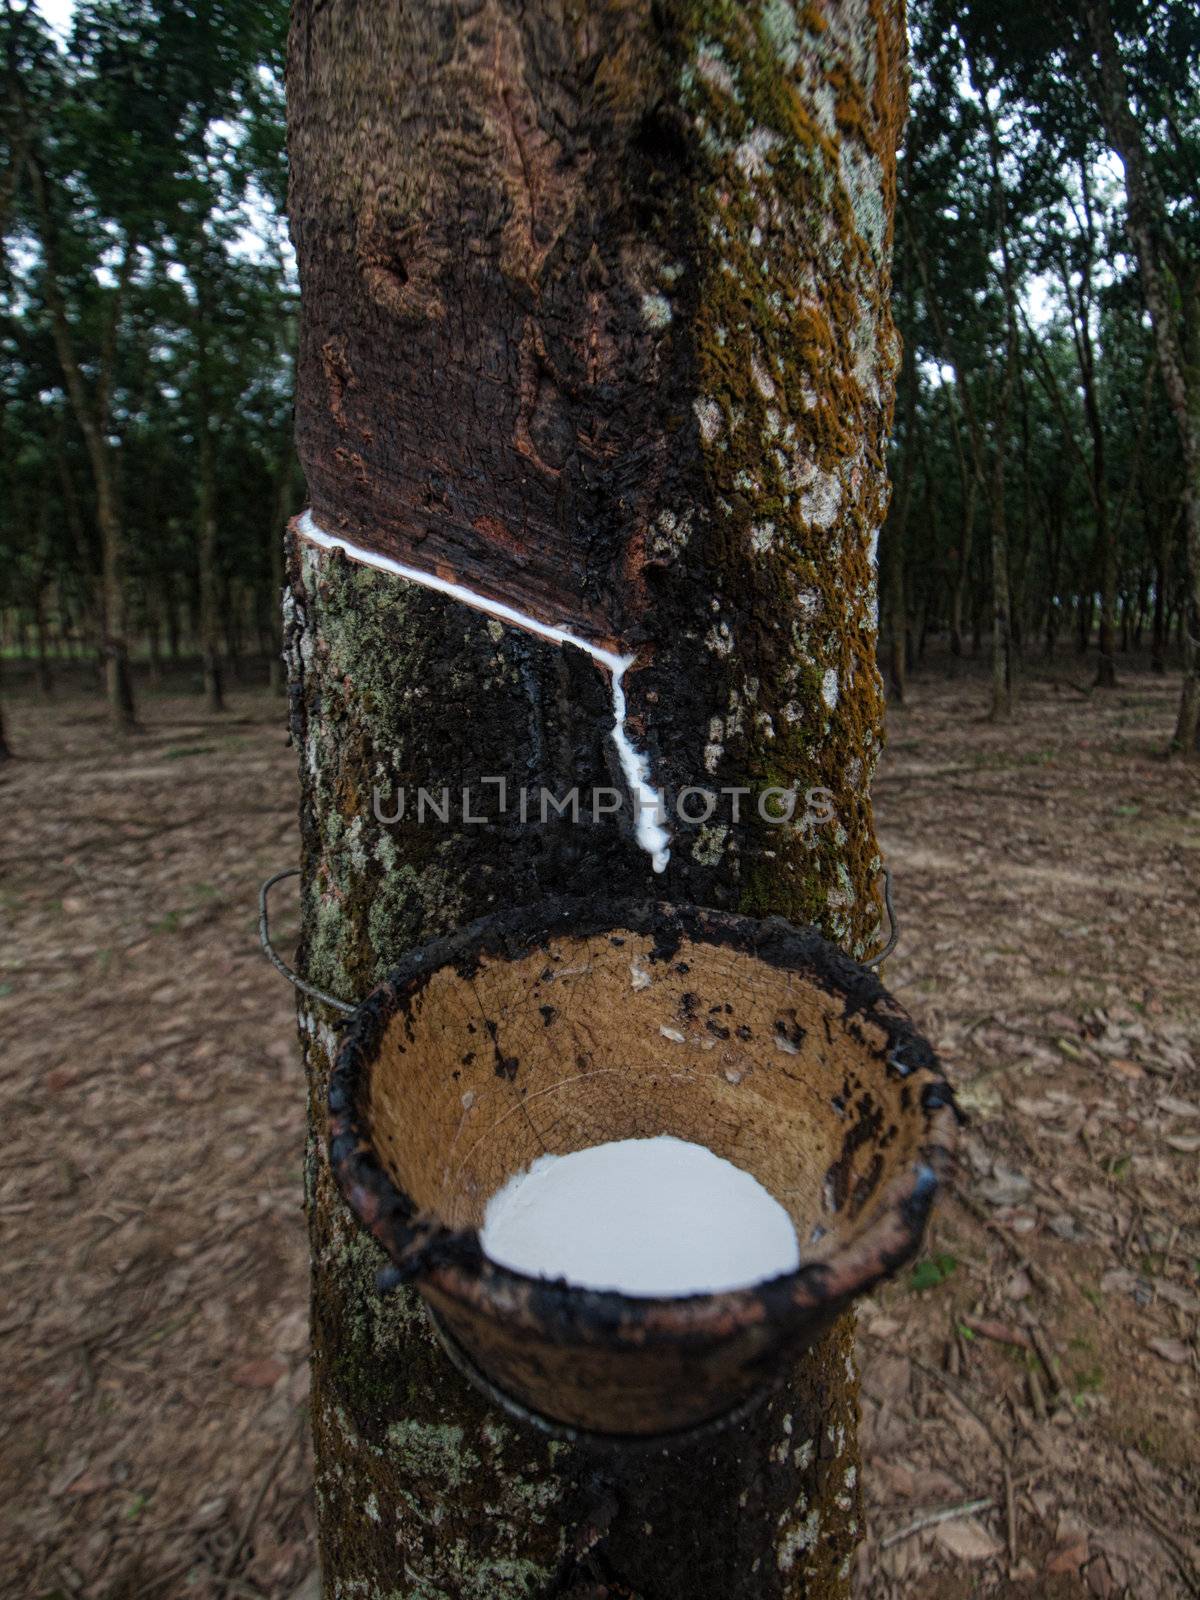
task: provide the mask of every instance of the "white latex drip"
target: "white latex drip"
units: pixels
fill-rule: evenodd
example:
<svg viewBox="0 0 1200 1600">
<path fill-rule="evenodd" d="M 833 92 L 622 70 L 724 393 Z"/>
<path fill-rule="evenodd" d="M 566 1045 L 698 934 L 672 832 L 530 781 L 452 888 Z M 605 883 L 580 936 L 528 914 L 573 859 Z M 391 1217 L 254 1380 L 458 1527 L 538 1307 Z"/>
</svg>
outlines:
<svg viewBox="0 0 1200 1600">
<path fill-rule="evenodd" d="M 503 602 L 482 595 L 470 589 L 323 530 L 306 509 L 296 523 L 303 538 L 325 550 L 340 549 L 349 559 L 422 585 L 557 644 L 569 644 L 587 653 L 610 673 L 614 716 L 613 738 L 620 764 L 634 803 L 637 844 L 650 855 L 654 872 L 661 873 L 669 860 L 670 835 L 660 821 L 660 800 L 650 781 L 648 757 L 634 749 L 625 730 L 627 708 L 622 677 L 636 658 L 611 652 L 567 630 L 552 626 Z"/>
<path fill-rule="evenodd" d="M 669 859 L 670 835 L 660 820 L 660 796 L 652 785 L 648 758 L 632 746 L 625 729 L 627 709 L 622 677 L 634 657 L 619 658 L 620 664 L 612 668 L 612 691 L 614 714 L 613 739 L 622 769 L 634 802 L 636 835 L 639 845 L 651 855 L 653 870 L 658 874 L 664 870 Z"/>
</svg>

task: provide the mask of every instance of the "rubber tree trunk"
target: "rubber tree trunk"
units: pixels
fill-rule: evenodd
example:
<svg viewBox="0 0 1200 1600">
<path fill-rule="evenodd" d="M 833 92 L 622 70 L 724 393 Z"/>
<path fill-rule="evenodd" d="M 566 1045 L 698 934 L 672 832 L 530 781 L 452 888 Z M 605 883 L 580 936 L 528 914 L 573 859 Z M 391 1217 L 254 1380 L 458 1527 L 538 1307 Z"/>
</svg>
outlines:
<svg viewBox="0 0 1200 1600">
<path fill-rule="evenodd" d="M 1074 337 L 1085 416 L 1091 441 L 1090 483 L 1095 522 L 1095 573 L 1100 595 L 1097 672 L 1094 682 L 1096 688 L 1116 688 L 1117 682 L 1115 658 L 1118 602 L 1118 529 L 1114 527 L 1109 505 L 1107 458 L 1104 424 L 1097 390 L 1095 349 L 1092 334 L 1092 265 L 1096 248 L 1087 164 L 1082 162 L 1080 174 L 1087 239 L 1077 292 L 1069 275 L 1064 280 L 1075 331 Z"/>
<path fill-rule="evenodd" d="M 198 473 L 197 478 L 197 551 L 199 590 L 199 626 L 203 687 L 207 711 L 216 714 L 225 711 L 223 668 L 220 645 L 222 609 L 219 590 L 218 543 L 215 469 L 208 339 L 208 278 L 204 263 L 205 248 L 202 242 L 196 324 Z"/>
<path fill-rule="evenodd" d="M 1175 529 L 1178 517 L 1163 516 L 1155 539 L 1155 565 L 1151 655 L 1151 670 L 1158 675 L 1166 675 L 1169 640 L 1167 593 L 1171 577 L 1171 561 Z"/>
<path fill-rule="evenodd" d="M 1012 715 L 1014 700 L 1014 642 L 1010 566 L 1010 540 L 1006 505 L 1007 425 L 1020 356 L 1017 322 L 1015 281 L 1010 254 L 1007 198 L 1002 178 L 1002 146 L 989 95 L 990 86 L 980 73 L 978 61 L 968 56 L 971 83 L 981 101 L 988 138 L 995 237 L 1002 263 L 1006 332 L 1004 364 L 991 414 L 992 455 L 989 485 L 992 623 L 992 696 L 990 714 L 992 721 L 1006 722 Z M 973 427 L 972 440 L 978 440 L 978 431 Z M 975 459 L 981 458 L 976 444 Z"/>
<path fill-rule="evenodd" d="M 1097 557 L 1101 600 L 1100 610 L 1097 670 L 1094 687 L 1103 688 L 1115 688 L 1117 684 L 1115 656 L 1116 645 L 1118 602 L 1118 559 L 1116 541 L 1110 525 L 1110 518 L 1106 509 L 1102 514 L 1096 537 Z"/>
<path fill-rule="evenodd" d="M 155 687 L 160 687 L 162 682 L 162 632 L 159 595 L 156 586 L 149 585 L 146 592 L 145 613 L 145 629 L 148 649 L 149 667 L 149 682 Z"/>
<path fill-rule="evenodd" d="M 992 481 L 991 526 L 992 636 L 992 691 L 990 719 L 1003 723 L 1012 717 L 1014 704 L 1014 653 L 1009 568 L 1009 543 L 1004 501 L 1003 443 L 997 443 L 997 462 Z"/>
<path fill-rule="evenodd" d="M 288 63 L 292 223 L 303 287 L 297 438 L 318 524 L 638 656 L 626 679 L 631 733 L 672 804 L 686 786 L 742 788 L 694 824 L 671 815 L 671 861 L 659 876 L 636 841 L 613 741 L 609 677 L 581 649 L 557 647 L 421 586 L 317 549 L 292 529 L 285 610 L 292 724 L 302 775 L 303 925 L 298 962 L 316 984 L 355 998 L 405 950 L 476 916 L 558 891 L 648 894 L 815 922 L 852 954 L 877 948 L 879 856 L 868 795 L 883 711 L 875 655 L 875 546 L 887 503 L 884 455 L 898 353 L 888 302 L 895 148 L 906 105 L 902 9 L 865 0 L 830 5 L 667 3 L 372 5 L 298 0 Z M 378 1295 L 379 1254 L 334 1193 L 324 1154 L 324 1092 L 336 1036 L 320 1003 L 301 1007 L 311 1104 L 306 1194 L 312 1246 L 313 1406 L 320 1550 L 326 1595 L 716 1597 L 846 1596 L 860 1516 L 852 1328 L 843 1320 L 751 1420 L 670 1451 L 605 1452 L 551 1440 L 487 1404 L 447 1364 L 411 1292 Z M 514 798 L 520 787 L 621 793 L 621 814 L 522 825 Z M 756 803 L 767 785 L 799 796 L 791 824 L 765 822 Z M 415 786 L 451 789 L 450 823 L 415 817 Z M 462 822 L 462 787 L 489 821 Z M 807 790 L 828 790 L 803 822 Z"/>
<path fill-rule="evenodd" d="M 50 662 L 48 622 L 46 612 L 46 585 L 40 585 L 35 595 L 35 626 L 37 649 L 37 680 L 39 693 L 44 699 L 53 696 L 53 675 Z"/>
<path fill-rule="evenodd" d="M 0 701 L 0 765 L 11 759 L 13 752 L 8 742 L 5 723 L 3 704 Z"/>
<path fill-rule="evenodd" d="M 103 546 L 102 595 L 104 682 L 111 720 L 120 731 L 135 727 L 136 719 L 131 666 L 128 645 L 124 584 L 125 552 L 123 531 L 110 498 L 112 486 L 108 485 L 103 492 L 97 486 L 97 519 L 101 529 Z"/>
<path fill-rule="evenodd" d="M 1076 622 L 1077 626 L 1077 650 L 1080 655 L 1086 655 L 1090 647 L 1094 608 L 1094 591 L 1089 587 L 1086 592 L 1079 595 L 1077 602 Z M 1086 568 L 1081 580 L 1085 585 L 1090 584 L 1091 576 L 1090 568 Z"/>
<path fill-rule="evenodd" d="M 218 586 L 221 623 L 220 631 L 224 641 L 225 658 L 233 681 L 238 682 L 242 677 L 242 659 L 244 648 L 244 594 L 233 579 L 227 576 Z"/>
<path fill-rule="evenodd" d="M 908 557 L 907 536 L 913 479 L 915 474 L 916 384 L 915 360 L 911 348 L 904 350 L 900 379 L 904 445 L 899 478 L 882 537 L 882 544 L 888 639 L 887 658 L 890 703 L 902 707 L 906 696 L 908 629 L 905 570 Z"/>
<path fill-rule="evenodd" d="M 972 554 L 976 504 L 979 482 L 978 473 L 972 470 L 964 479 L 964 506 L 961 537 L 958 552 L 956 574 L 951 598 L 950 641 L 951 653 L 956 659 L 964 656 L 964 617 Z"/>
<path fill-rule="evenodd" d="M 1049 661 L 1054 657 L 1062 614 L 1060 595 L 1060 582 L 1064 519 L 1061 503 L 1057 496 L 1050 496 L 1044 508 L 1044 578 L 1045 584 L 1044 657 Z"/>
<path fill-rule="evenodd" d="M 170 572 L 165 572 L 162 579 L 162 606 L 167 639 L 168 656 L 173 666 L 179 664 L 181 653 L 181 621 L 174 577 Z"/>
<path fill-rule="evenodd" d="M 206 707 L 209 712 L 220 713 L 225 710 L 223 674 L 221 651 L 221 610 L 217 566 L 217 527 L 214 503 L 211 438 L 206 427 L 201 436 L 199 535 L 197 546 L 199 574 L 199 626 L 203 685 Z"/>
</svg>

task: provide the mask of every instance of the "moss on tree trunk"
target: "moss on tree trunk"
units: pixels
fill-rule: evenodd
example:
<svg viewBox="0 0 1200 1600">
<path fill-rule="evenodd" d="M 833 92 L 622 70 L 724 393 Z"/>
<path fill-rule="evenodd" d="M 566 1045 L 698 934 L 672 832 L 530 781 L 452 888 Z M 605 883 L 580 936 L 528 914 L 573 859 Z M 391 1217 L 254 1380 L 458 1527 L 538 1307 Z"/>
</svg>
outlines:
<svg viewBox="0 0 1200 1600">
<path fill-rule="evenodd" d="M 323 988 L 361 996 L 403 950 L 491 910 L 561 890 L 649 893 L 815 922 L 846 949 L 864 955 L 878 940 L 877 850 L 868 795 L 882 717 L 875 649 L 875 544 L 887 502 L 884 456 L 898 348 L 887 308 L 895 147 L 905 104 L 903 17 L 894 4 L 608 4 L 405 8 L 297 5 L 289 70 L 293 200 L 303 299 L 297 433 L 319 522 L 639 654 L 627 680 L 632 732 L 671 802 L 672 858 L 659 878 L 633 837 L 628 796 L 621 815 L 523 826 L 514 807 L 480 825 L 460 821 L 460 791 L 620 789 L 607 677 L 583 651 L 552 646 L 432 592 L 291 541 L 287 622 L 292 724 L 303 779 L 304 969 Z M 333 1018 L 309 1004 L 301 1012 L 312 1097 L 307 1182 L 313 1253 L 314 1401 L 321 1556 L 329 1596 L 833 1596 L 845 1594 L 860 1510 L 851 1327 L 841 1323 L 748 1422 L 686 1447 L 621 1456 L 553 1442 L 488 1407 L 447 1364 L 410 1292 L 378 1296 L 379 1251 L 351 1222 L 331 1183 L 322 1145 Z M 689 824 L 672 807 L 687 786 L 752 790 Z M 764 821 L 756 801 L 766 786 L 798 797 L 792 824 Z M 448 825 L 414 814 L 419 785 L 455 797 Z M 802 821 L 810 789 L 828 790 L 829 823 Z"/>
</svg>

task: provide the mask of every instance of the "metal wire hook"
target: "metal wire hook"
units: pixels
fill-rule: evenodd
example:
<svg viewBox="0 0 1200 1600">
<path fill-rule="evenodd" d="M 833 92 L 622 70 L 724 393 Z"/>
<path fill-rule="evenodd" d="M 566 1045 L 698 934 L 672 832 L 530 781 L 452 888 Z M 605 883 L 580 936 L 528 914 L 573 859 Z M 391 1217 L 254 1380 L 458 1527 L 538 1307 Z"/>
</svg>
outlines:
<svg viewBox="0 0 1200 1600">
<path fill-rule="evenodd" d="M 874 968 L 880 965 L 895 948 L 898 942 L 900 932 L 893 905 L 891 893 L 891 870 L 884 864 L 880 869 L 883 880 L 883 896 L 889 924 L 889 938 L 882 951 L 876 955 L 859 963 L 865 967 Z"/>
<path fill-rule="evenodd" d="M 298 990 L 347 1015 L 353 1014 L 356 1007 L 307 982 L 285 963 L 275 950 L 270 938 L 268 900 L 270 890 L 282 880 L 300 875 L 300 868 L 293 868 L 276 873 L 263 883 L 259 892 L 259 932 L 261 947 L 272 965 Z"/>
</svg>

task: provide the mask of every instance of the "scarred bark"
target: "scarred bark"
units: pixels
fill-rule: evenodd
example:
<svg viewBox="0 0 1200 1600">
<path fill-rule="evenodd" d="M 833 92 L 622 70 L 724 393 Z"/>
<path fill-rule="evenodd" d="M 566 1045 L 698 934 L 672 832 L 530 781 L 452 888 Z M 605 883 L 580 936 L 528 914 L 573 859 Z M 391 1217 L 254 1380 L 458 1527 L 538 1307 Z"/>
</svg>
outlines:
<svg viewBox="0 0 1200 1600">
<path fill-rule="evenodd" d="M 671 802 L 689 785 L 830 790 L 833 824 L 772 826 L 746 798 L 693 825 L 671 814 L 672 860 L 659 878 L 632 837 L 631 816 L 523 827 L 514 812 L 477 824 L 381 823 L 401 787 L 526 786 L 624 788 L 612 741 L 609 681 L 589 657 L 484 618 L 453 600 L 293 540 L 287 607 L 293 732 L 301 756 L 305 913 L 301 963 L 321 987 L 360 996 L 403 950 L 485 912 L 557 891 L 653 894 L 815 922 L 853 954 L 878 943 L 877 857 L 868 790 L 881 732 L 876 664 L 874 547 L 887 502 L 884 455 L 898 349 L 887 306 L 895 152 L 905 101 L 903 19 L 893 4 L 613 4 L 399 8 L 303 3 L 295 8 L 289 67 L 293 218 L 303 291 L 297 434 L 318 524 L 639 656 L 626 681 L 633 736 Z M 318 1004 L 303 1010 L 312 1109 L 308 1185 L 314 1268 L 314 1419 L 322 1554 L 327 1594 L 504 1597 L 616 1593 L 669 1597 L 845 1595 L 859 1514 L 851 1330 L 840 1324 L 748 1423 L 670 1453 L 596 1453 L 550 1441 L 489 1408 L 449 1367 L 409 1292 L 381 1299 L 373 1285 L 380 1252 L 353 1225 L 333 1189 L 323 1151 L 324 1093 L 335 1038 Z"/>
</svg>

